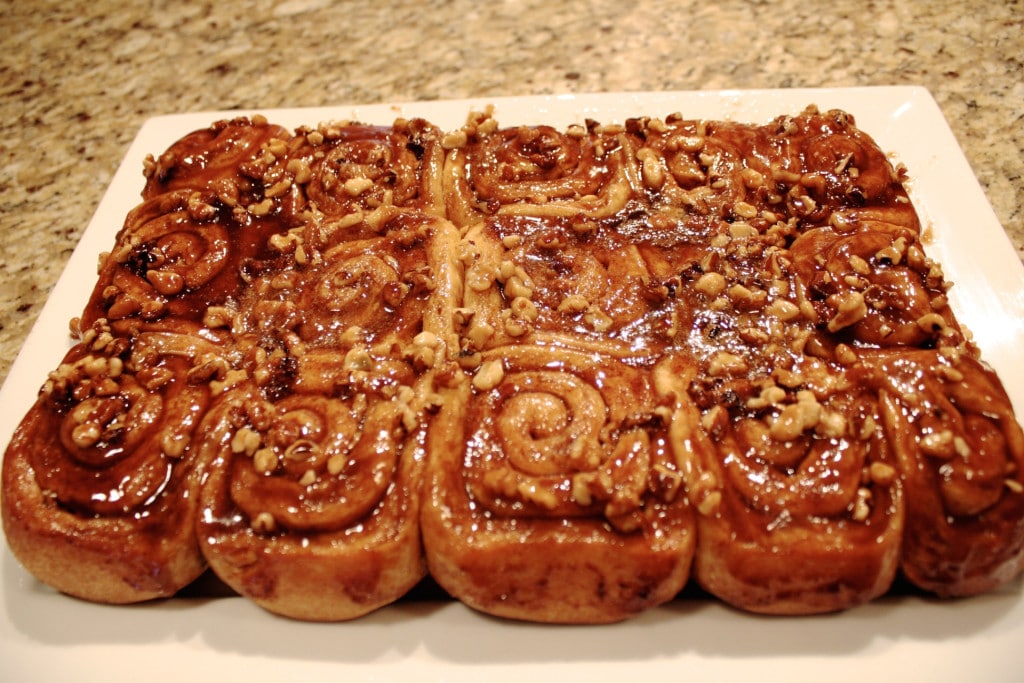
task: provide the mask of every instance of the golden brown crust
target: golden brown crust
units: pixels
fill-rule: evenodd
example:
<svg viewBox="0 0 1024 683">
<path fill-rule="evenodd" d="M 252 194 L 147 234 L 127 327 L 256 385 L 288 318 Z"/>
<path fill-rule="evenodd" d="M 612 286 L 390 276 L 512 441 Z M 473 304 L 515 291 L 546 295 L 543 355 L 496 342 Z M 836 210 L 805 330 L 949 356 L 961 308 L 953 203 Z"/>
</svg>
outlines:
<svg viewBox="0 0 1024 683">
<path fill-rule="evenodd" d="M 192 384 L 188 378 L 189 362 L 216 346 L 168 334 L 141 335 L 130 345 L 101 329 L 85 335 L 55 371 L 14 436 L 3 461 L 3 526 L 14 555 L 39 579 L 63 592 L 99 602 L 125 603 L 170 596 L 197 577 L 206 567 L 195 538 L 196 499 L 208 458 L 197 419 L 209 401 L 209 388 Z"/>
<path fill-rule="evenodd" d="M 422 518 L 424 541 L 431 574 L 448 592 L 474 608 L 499 616 L 555 623 L 602 623 L 620 620 L 674 598 L 688 578 L 694 540 L 693 515 L 681 487 L 682 478 L 669 447 L 667 430 L 672 408 L 656 389 L 654 375 L 667 369 L 633 369 L 616 360 L 563 349 L 517 346 L 484 353 L 481 368 L 470 382 L 447 394 L 428 438 L 430 456 Z"/>
<path fill-rule="evenodd" d="M 775 415 L 771 410 L 728 410 L 713 408 L 702 415 L 697 409 L 684 410 L 673 424 L 675 444 L 683 445 L 690 496 L 699 512 L 694 577 L 709 592 L 741 609 L 770 614 L 808 614 L 846 609 L 878 597 L 889 589 L 897 570 L 904 527 L 903 494 L 894 459 L 882 435 L 872 427 L 879 411 L 868 396 L 846 397 L 838 395 L 821 405 L 809 391 Z M 791 431 L 783 440 L 778 432 Z"/>
<path fill-rule="evenodd" d="M 950 352 L 923 350 L 912 353 L 879 352 L 857 369 L 865 375 L 864 381 L 879 388 L 885 432 L 899 462 L 905 488 L 907 522 L 900 563 L 905 577 L 923 589 L 945 596 L 967 596 L 989 591 L 1018 575 L 1024 567 L 1024 495 L 1024 435 L 995 373 L 974 358 Z"/>
<path fill-rule="evenodd" d="M 951 310 L 941 267 L 926 256 L 918 218 L 902 185 L 903 175 L 846 112 L 811 109 L 764 124 L 640 117 L 617 124 L 501 127 L 489 112 L 471 114 L 465 126 L 447 133 L 421 119 L 398 119 L 390 127 L 343 121 L 289 131 L 258 117 L 215 122 L 147 161 L 143 201 L 125 218 L 78 325 L 78 342 L 20 425 L 4 459 L 2 512 L 10 546 L 29 571 L 62 591 L 103 602 L 127 602 L 172 594 L 209 564 L 235 590 L 273 612 L 308 620 L 352 619 L 399 598 L 429 571 L 446 590 L 475 609 L 510 618 L 563 623 L 615 622 L 673 598 L 690 578 L 732 606 L 761 613 L 800 614 L 842 610 L 885 593 L 899 570 L 914 584 L 940 595 L 970 595 L 1001 585 L 1024 570 L 1024 437 L 997 377 L 984 366 Z"/>
<path fill-rule="evenodd" d="M 273 612 L 300 619 L 323 621 L 355 618 L 400 598 L 426 574 L 418 532 L 419 480 L 422 469 L 422 428 L 403 428 L 401 406 L 380 396 L 348 401 L 316 395 L 293 394 L 275 403 L 266 401 L 251 387 L 239 387 L 227 393 L 213 413 L 215 421 L 210 430 L 219 436 L 219 454 L 200 498 L 204 516 L 197 525 L 203 553 L 218 576 L 242 595 Z"/>
</svg>

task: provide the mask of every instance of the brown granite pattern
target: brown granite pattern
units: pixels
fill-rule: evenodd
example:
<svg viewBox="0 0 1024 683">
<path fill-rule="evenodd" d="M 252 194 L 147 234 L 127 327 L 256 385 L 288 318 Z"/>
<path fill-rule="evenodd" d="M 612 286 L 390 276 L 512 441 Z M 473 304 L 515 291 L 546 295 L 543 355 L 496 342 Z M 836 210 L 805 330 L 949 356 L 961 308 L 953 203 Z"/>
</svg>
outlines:
<svg viewBox="0 0 1024 683">
<path fill-rule="evenodd" d="M 935 95 L 1019 255 L 1024 256 L 1024 2 L 965 3 L 954 0 L 903 2 L 837 0 L 827 3 L 721 0 L 689 7 L 677 0 L 558 2 L 531 0 L 485 3 L 462 0 L 329 2 L 325 0 L 135 4 L 107 0 L 8 2 L 0 14 L 0 210 L 0 380 L 4 377 L 134 134 L 147 117 L 164 113 L 227 108 L 255 108 L 588 91 L 924 85 Z"/>
</svg>

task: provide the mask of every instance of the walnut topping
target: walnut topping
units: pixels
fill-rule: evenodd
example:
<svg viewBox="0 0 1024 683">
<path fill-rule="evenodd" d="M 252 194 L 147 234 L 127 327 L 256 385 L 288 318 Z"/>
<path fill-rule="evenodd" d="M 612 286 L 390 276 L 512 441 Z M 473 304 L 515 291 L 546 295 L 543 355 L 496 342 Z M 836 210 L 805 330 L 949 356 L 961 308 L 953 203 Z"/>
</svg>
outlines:
<svg viewBox="0 0 1024 683">
<path fill-rule="evenodd" d="M 286 165 L 286 170 L 292 174 L 294 183 L 300 185 L 308 184 L 312 180 L 313 172 L 307 160 L 299 158 L 291 158 Z"/>
<path fill-rule="evenodd" d="M 184 288 L 184 278 L 178 273 L 172 271 L 156 270 L 149 270 L 146 274 L 147 281 L 161 294 L 167 296 L 172 296 L 181 293 Z"/>
<path fill-rule="evenodd" d="M 163 434 L 160 441 L 161 451 L 164 455 L 170 458 L 175 459 L 181 458 L 185 451 L 189 443 L 189 439 L 187 435 L 168 431 Z"/>
<path fill-rule="evenodd" d="M 722 500 L 722 495 L 720 491 L 714 490 L 705 493 L 700 499 L 696 506 L 698 512 L 703 516 L 712 516 L 719 510 Z"/>
<path fill-rule="evenodd" d="M 203 324 L 209 328 L 213 329 L 222 328 L 228 328 L 232 326 L 235 314 L 235 312 L 226 306 L 209 306 L 206 311 L 203 318 Z"/>
<path fill-rule="evenodd" d="M 954 443 L 954 433 L 950 430 L 946 429 L 941 431 L 928 433 L 921 436 L 918 441 L 918 445 L 922 453 L 928 456 L 943 459 L 951 458 L 955 454 Z"/>
<path fill-rule="evenodd" d="M 405 355 L 417 368 L 422 369 L 433 367 L 436 361 L 442 357 L 443 353 L 441 339 L 435 334 L 428 331 L 422 331 L 413 338 L 411 346 L 406 349 Z M 370 368 L 370 362 L 368 354 L 364 370 Z"/>
<path fill-rule="evenodd" d="M 871 513 L 872 493 L 870 489 L 861 487 L 857 491 L 857 497 L 853 504 L 852 517 L 855 521 L 862 522 L 868 519 Z"/>
<path fill-rule="evenodd" d="M 272 514 L 264 511 L 257 514 L 251 521 L 251 527 L 255 532 L 267 534 L 272 533 L 277 529 L 276 521 Z"/>
<path fill-rule="evenodd" d="M 517 273 L 509 277 L 505 281 L 504 288 L 506 295 L 510 298 L 522 297 L 528 299 L 532 298 L 533 294 L 533 285 L 532 281 L 521 269 L 517 268 Z"/>
<path fill-rule="evenodd" d="M 262 201 L 250 204 L 246 208 L 247 211 L 254 216 L 265 216 L 271 213 L 273 209 L 273 200 L 269 198 L 262 199 Z"/>
<path fill-rule="evenodd" d="M 483 363 L 477 371 L 472 380 L 472 384 L 478 391 L 488 391 L 494 388 L 500 384 L 504 377 L 504 367 L 503 362 L 499 359 L 492 359 Z"/>
<path fill-rule="evenodd" d="M 509 337 L 517 338 L 526 335 L 529 329 L 524 320 L 513 318 L 511 310 L 507 309 L 502 311 L 503 330 Z"/>
<path fill-rule="evenodd" d="M 556 310 L 560 312 L 579 313 L 588 309 L 591 303 L 583 296 L 577 294 L 573 294 L 565 297 L 558 305 Z"/>
<path fill-rule="evenodd" d="M 466 332 L 465 336 L 472 348 L 481 349 L 485 346 L 490 338 L 494 336 L 496 329 L 486 321 L 475 318 Z"/>
<path fill-rule="evenodd" d="M 732 376 L 741 374 L 747 372 L 749 368 L 747 360 L 741 356 L 727 351 L 718 351 L 711 358 L 708 364 L 708 373 L 711 377 Z"/>
<path fill-rule="evenodd" d="M 468 135 L 466 129 L 462 129 L 445 134 L 441 141 L 441 144 L 444 149 L 449 150 L 465 147 L 468 141 Z"/>
<path fill-rule="evenodd" d="M 75 426 L 72 431 L 72 441 L 78 447 L 83 449 L 92 447 L 99 441 L 102 436 L 102 429 L 97 423 L 89 422 Z"/>
<path fill-rule="evenodd" d="M 945 319 L 939 314 L 933 312 L 924 315 L 917 319 L 916 324 L 923 331 L 929 333 L 944 333 L 947 329 L 947 325 Z"/>
<path fill-rule="evenodd" d="M 696 290 L 710 297 L 716 297 L 724 291 L 727 285 L 725 278 L 720 273 L 714 272 L 709 272 L 700 276 L 694 285 Z"/>
<path fill-rule="evenodd" d="M 591 482 L 594 478 L 591 472 L 575 473 L 571 479 L 571 490 L 570 495 L 575 503 L 582 506 L 590 506 L 593 502 L 594 497 L 591 491 Z"/>
<path fill-rule="evenodd" d="M 519 296 L 514 298 L 510 307 L 514 316 L 528 322 L 532 322 L 537 320 L 539 313 L 535 304 L 528 297 Z"/>
<path fill-rule="evenodd" d="M 869 467 L 869 475 L 872 482 L 882 486 L 888 486 L 897 478 L 897 470 L 891 465 L 881 462 L 875 461 Z"/>
<path fill-rule="evenodd" d="M 790 441 L 798 437 L 806 430 L 817 427 L 822 418 L 823 410 L 814 393 L 808 390 L 797 391 L 797 402 L 784 407 L 770 425 L 770 433 L 773 439 L 780 441 Z"/>
<path fill-rule="evenodd" d="M 243 427 L 236 432 L 232 439 L 230 446 L 232 452 L 238 454 L 244 453 L 244 454 L 252 457 L 260 446 L 262 440 L 259 433 L 248 427 Z"/>
<path fill-rule="evenodd" d="M 606 314 L 596 306 L 591 305 L 584 314 L 583 319 L 591 329 L 597 332 L 604 332 L 611 328 L 614 322 L 611 317 Z"/>
<path fill-rule="evenodd" d="M 284 195 L 289 190 L 292 185 L 292 178 L 284 178 L 264 189 L 264 196 L 268 198 L 275 198 Z"/>
<path fill-rule="evenodd" d="M 837 439 L 846 435 L 847 429 L 847 418 L 840 413 L 831 411 L 823 410 L 815 429 L 815 433 L 823 437 Z"/>
<path fill-rule="evenodd" d="M 745 219 L 754 219 L 759 213 L 757 207 L 746 202 L 741 201 L 736 203 L 733 208 L 733 213 L 738 217 Z"/>
<path fill-rule="evenodd" d="M 644 147 L 637 151 L 636 156 L 641 163 L 641 175 L 646 186 L 653 189 L 659 189 L 663 187 L 666 178 L 665 171 L 660 156 L 653 150 L 647 147 Z"/>
<path fill-rule="evenodd" d="M 278 455 L 272 447 L 265 447 L 257 449 L 253 454 L 253 466 L 257 472 L 264 474 L 268 474 L 274 471 L 278 466 Z"/>
<path fill-rule="evenodd" d="M 344 183 L 344 190 L 350 197 L 357 197 L 373 187 L 373 182 L 371 179 L 362 177 L 348 178 Z"/>
<path fill-rule="evenodd" d="M 880 262 L 887 263 L 894 265 L 898 265 L 902 260 L 907 248 L 907 242 L 905 237 L 897 237 L 891 245 L 880 250 L 875 254 L 874 258 Z"/>
<path fill-rule="evenodd" d="M 747 239 L 755 237 L 759 234 L 756 228 L 746 222 L 738 221 L 730 225 L 728 229 L 728 235 L 734 239 Z"/>
<path fill-rule="evenodd" d="M 222 380 L 214 380 L 209 383 L 210 389 L 214 395 L 220 394 L 227 390 L 236 386 L 248 378 L 248 373 L 244 370 L 237 369 L 228 371 Z"/>
<path fill-rule="evenodd" d="M 785 299 L 773 299 L 765 310 L 766 313 L 775 317 L 784 322 L 788 322 L 797 319 L 801 314 L 801 310 L 799 306 Z"/>
<path fill-rule="evenodd" d="M 759 396 L 748 399 L 746 404 L 748 408 L 755 410 L 780 404 L 786 398 L 786 391 L 777 385 L 771 384 L 762 388 Z"/>
<path fill-rule="evenodd" d="M 867 316 L 867 306 L 863 294 L 858 291 L 847 291 L 839 298 L 837 306 L 837 314 L 828 322 L 828 330 L 833 333 L 860 322 Z"/>
</svg>

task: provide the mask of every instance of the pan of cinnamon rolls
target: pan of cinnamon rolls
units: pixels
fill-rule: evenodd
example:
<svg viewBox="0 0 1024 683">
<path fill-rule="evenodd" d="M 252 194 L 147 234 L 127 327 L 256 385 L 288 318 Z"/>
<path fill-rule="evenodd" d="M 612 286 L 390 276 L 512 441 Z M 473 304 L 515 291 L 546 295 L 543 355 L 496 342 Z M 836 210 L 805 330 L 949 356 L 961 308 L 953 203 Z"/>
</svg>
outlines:
<svg viewBox="0 0 1024 683">
<path fill-rule="evenodd" d="M 311 621 L 351 620 L 400 599 L 428 575 L 451 597 L 489 615 L 533 622 L 595 624 L 620 621 L 675 599 L 690 585 L 742 611 L 786 616 L 841 611 L 881 597 L 899 580 L 943 598 L 977 595 L 1007 584 L 1024 570 L 1024 436 L 1007 392 L 951 309 L 948 279 L 926 248 L 923 226 L 905 190 L 906 175 L 844 111 L 810 108 L 761 123 L 695 119 L 676 114 L 568 125 L 503 125 L 491 110 L 470 112 L 463 126 L 447 130 L 421 118 L 398 118 L 386 126 L 346 120 L 288 129 L 258 116 L 223 119 L 186 135 L 146 161 L 143 193 L 102 258 L 88 303 L 73 323 L 73 345 L 42 383 L 3 455 L 2 510 L 6 543 L 27 572 L 59 591 L 99 603 L 131 603 L 172 596 L 210 569 L 235 592 L 276 614 Z"/>
</svg>

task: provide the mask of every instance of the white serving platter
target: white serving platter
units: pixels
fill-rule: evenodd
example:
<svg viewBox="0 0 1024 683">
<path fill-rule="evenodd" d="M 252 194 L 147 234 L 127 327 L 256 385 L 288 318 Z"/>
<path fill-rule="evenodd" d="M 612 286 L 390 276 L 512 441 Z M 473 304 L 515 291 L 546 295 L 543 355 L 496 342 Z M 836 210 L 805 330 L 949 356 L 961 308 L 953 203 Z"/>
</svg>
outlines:
<svg viewBox="0 0 1024 683">
<path fill-rule="evenodd" d="M 914 594 L 898 594 L 840 614 L 797 618 L 768 618 L 739 613 L 709 599 L 680 600 L 619 625 L 591 627 L 542 626 L 491 619 L 444 600 L 405 600 L 355 622 L 336 624 L 301 623 L 272 616 L 245 600 L 203 584 L 174 599 L 130 607 L 95 606 L 56 593 L 28 576 L 5 547 L 0 552 L 0 679 L 8 681 L 120 681 L 243 680 L 249 683 L 322 679 L 392 681 L 654 680 L 863 681 L 869 680 L 1016 681 L 1024 669 L 1024 588 L 1019 580 L 992 594 L 949 603 Z M 387 124 L 397 116 L 422 116 L 447 129 L 460 126 L 470 110 L 494 105 L 501 124 L 567 124 L 591 118 L 610 123 L 641 114 L 660 116 L 679 111 L 686 116 L 760 122 L 802 110 L 808 104 L 845 110 L 910 172 L 910 194 L 928 229 L 927 248 L 955 284 L 951 298 L 955 309 L 1005 383 L 1019 414 L 1024 408 L 1024 270 L 932 96 L 919 86 L 839 89 L 580 94 L 293 109 L 174 114 L 151 119 L 140 129 L 0 391 L 0 453 L 44 380 L 68 348 L 68 320 L 81 312 L 95 278 L 96 255 L 110 248 L 126 213 L 139 201 L 144 155 L 161 152 L 177 138 L 222 117 L 260 113 L 287 127 L 345 118 Z"/>
</svg>

